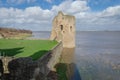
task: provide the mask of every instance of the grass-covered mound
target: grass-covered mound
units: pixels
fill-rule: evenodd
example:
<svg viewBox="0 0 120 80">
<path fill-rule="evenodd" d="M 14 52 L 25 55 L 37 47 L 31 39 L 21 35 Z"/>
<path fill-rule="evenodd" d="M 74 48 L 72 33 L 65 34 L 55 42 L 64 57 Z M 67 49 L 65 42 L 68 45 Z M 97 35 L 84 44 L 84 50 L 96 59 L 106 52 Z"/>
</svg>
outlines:
<svg viewBox="0 0 120 80">
<path fill-rule="evenodd" d="M 53 48 L 57 43 L 57 41 L 43 40 L 23 40 L 9 39 L 0 39 L 0 55 L 4 55 L 3 54 L 7 56 L 22 57 L 31 57 L 35 60 L 39 58 L 45 54 L 47 52 Z"/>
</svg>

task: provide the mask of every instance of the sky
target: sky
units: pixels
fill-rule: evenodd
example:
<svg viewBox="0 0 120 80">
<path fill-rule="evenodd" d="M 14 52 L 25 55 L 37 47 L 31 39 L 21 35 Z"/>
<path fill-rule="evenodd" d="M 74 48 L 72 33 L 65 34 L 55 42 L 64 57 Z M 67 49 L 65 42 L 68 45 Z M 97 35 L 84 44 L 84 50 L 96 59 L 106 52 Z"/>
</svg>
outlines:
<svg viewBox="0 0 120 80">
<path fill-rule="evenodd" d="M 21 29 L 26 29 L 34 31 L 51 31 L 52 27 L 52 19 L 53 19 L 56 14 L 57 16 L 58 11 L 62 11 L 65 15 L 66 14 L 74 15 L 76 19 L 76 30 L 79 31 L 104 31 L 102 30 L 111 31 L 119 31 L 120 29 L 120 0 L 0 0 L 0 27 L 16 28 Z"/>
</svg>

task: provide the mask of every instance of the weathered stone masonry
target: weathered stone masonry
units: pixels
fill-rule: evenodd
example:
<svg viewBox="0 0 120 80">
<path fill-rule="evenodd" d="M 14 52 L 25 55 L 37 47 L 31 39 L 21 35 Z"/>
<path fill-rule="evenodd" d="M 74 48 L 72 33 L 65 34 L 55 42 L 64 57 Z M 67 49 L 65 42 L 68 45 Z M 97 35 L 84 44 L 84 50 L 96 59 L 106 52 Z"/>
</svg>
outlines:
<svg viewBox="0 0 120 80">
<path fill-rule="evenodd" d="M 63 49 L 63 45 L 61 41 L 58 45 L 53 48 L 51 52 L 53 53 L 51 54 L 52 56 L 49 61 L 47 65 L 49 69 L 53 70 L 54 72 L 55 68 L 54 68 L 57 63 L 59 63 L 61 56 L 62 51 Z"/>
<path fill-rule="evenodd" d="M 50 39 L 53 40 L 57 40 L 58 42 L 61 41 L 63 42 L 63 47 L 71 48 L 75 47 L 75 17 L 70 15 L 65 15 L 60 11 L 57 16 L 53 19 L 53 24 L 52 22 L 53 25 Z"/>
</svg>

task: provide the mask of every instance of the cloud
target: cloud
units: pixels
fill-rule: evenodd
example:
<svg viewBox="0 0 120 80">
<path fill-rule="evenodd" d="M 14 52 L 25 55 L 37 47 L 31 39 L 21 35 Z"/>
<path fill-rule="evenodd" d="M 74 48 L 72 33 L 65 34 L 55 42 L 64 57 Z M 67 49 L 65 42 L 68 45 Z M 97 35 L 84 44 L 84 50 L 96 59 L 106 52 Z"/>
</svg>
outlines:
<svg viewBox="0 0 120 80">
<path fill-rule="evenodd" d="M 23 10 L 22 9 L 12 8 L 0 8 L 0 14 L 1 12 L 0 16 L 1 20 L 0 18 L 0 26 L 15 27 L 15 26 L 19 28 L 34 29 L 34 27 L 37 27 L 44 26 L 44 24 L 48 24 L 48 25 L 50 24 L 51 16 L 53 16 L 53 13 L 49 10 L 44 10 L 39 7 L 35 6 L 37 7 L 29 7 Z M 21 27 L 22 26 L 24 27 Z"/>
<path fill-rule="evenodd" d="M 27 3 L 31 3 L 36 2 L 36 0 L 27 0 Z"/>
<path fill-rule="evenodd" d="M 107 24 L 107 25 L 111 24 L 109 25 L 113 24 L 114 26 L 115 24 L 120 22 L 120 6 L 115 6 L 113 7 L 109 7 L 101 12 L 97 13 L 95 19 L 96 17 L 96 19 L 98 23 L 98 24 L 102 24 L 103 22 L 103 25 Z"/>
<path fill-rule="evenodd" d="M 74 15 L 76 16 L 77 20 L 76 19 L 77 23 L 77 27 L 79 27 L 76 29 L 81 30 L 120 30 L 120 26 L 119 28 L 120 22 L 120 6 L 112 6 L 114 7 L 109 7 L 102 11 L 98 12 L 90 12 L 92 11 L 83 12 L 75 13 Z"/>
<path fill-rule="evenodd" d="M 77 13 L 82 11 L 86 11 L 90 9 L 89 8 L 87 5 L 86 1 L 77 0 L 75 1 L 67 0 L 69 1 L 66 1 L 57 6 L 53 6 L 52 9 L 52 11 L 62 11 L 66 13 L 71 13 L 69 14 Z M 68 6 L 68 4 L 69 4 L 69 5 Z"/>
<path fill-rule="evenodd" d="M 52 3 L 53 0 L 44 0 L 47 1 L 45 2 Z"/>
<path fill-rule="evenodd" d="M 77 30 L 116 30 L 120 30 L 120 26 L 119 28 L 120 22 L 120 8 L 119 4 L 118 6 L 109 7 L 103 10 L 104 11 L 96 12 L 92 12 L 90 8 L 87 4 L 87 1 L 85 0 L 75 0 L 77 1 L 67 0 L 69 1 L 65 1 L 58 5 L 53 5 L 52 9 L 48 10 L 49 9 L 42 9 L 41 7 L 37 6 L 32 7 L 28 7 L 24 9 L 10 8 L 0 8 L 0 26 L 11 27 L 21 28 L 35 30 L 51 30 L 52 26 L 52 20 L 55 15 L 57 15 L 57 12 L 61 10 L 62 11 L 66 14 L 70 14 L 75 16 L 76 18 L 76 22 Z"/>
<path fill-rule="evenodd" d="M 102 16 L 107 17 L 118 15 L 120 16 L 120 6 L 116 6 L 114 7 L 110 7 L 104 10 L 101 14 Z"/>
</svg>

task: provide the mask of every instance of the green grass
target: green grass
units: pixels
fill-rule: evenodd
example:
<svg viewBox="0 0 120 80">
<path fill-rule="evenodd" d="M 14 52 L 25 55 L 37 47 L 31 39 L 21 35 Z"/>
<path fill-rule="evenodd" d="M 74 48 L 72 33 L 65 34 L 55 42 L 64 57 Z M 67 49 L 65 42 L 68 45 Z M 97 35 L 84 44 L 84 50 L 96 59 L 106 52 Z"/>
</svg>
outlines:
<svg viewBox="0 0 120 80">
<path fill-rule="evenodd" d="M 30 56 L 31 57 L 35 60 L 39 58 L 54 47 L 58 42 L 57 41 L 43 40 L 23 40 L 9 39 L 0 39 L 0 54 L 3 55 L 3 53 L 8 56 L 15 56 L 16 58 L 21 57 L 29 57 Z"/>
</svg>

